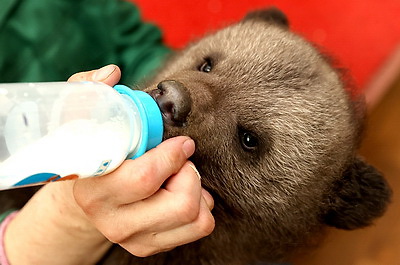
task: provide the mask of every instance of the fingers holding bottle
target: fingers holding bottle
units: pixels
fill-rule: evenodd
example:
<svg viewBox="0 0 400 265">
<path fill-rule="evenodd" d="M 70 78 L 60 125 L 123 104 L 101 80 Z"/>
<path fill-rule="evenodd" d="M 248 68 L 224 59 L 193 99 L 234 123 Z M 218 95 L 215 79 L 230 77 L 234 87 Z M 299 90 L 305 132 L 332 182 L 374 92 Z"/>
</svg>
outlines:
<svg viewBox="0 0 400 265">
<path fill-rule="evenodd" d="M 126 161 L 114 172 L 102 177 L 78 180 L 75 184 L 74 194 L 78 203 L 98 229 L 102 233 L 111 241 L 119 244 L 136 256 L 145 256 L 176 247 L 182 244 L 188 243 L 208 235 L 214 229 L 214 220 L 211 212 L 213 201 L 211 195 L 202 188 L 199 175 L 193 164 L 186 159 L 194 153 L 194 143 L 189 137 L 175 137 L 164 142 L 141 157 L 130 161 Z M 90 195 L 83 192 L 91 189 Z"/>
</svg>

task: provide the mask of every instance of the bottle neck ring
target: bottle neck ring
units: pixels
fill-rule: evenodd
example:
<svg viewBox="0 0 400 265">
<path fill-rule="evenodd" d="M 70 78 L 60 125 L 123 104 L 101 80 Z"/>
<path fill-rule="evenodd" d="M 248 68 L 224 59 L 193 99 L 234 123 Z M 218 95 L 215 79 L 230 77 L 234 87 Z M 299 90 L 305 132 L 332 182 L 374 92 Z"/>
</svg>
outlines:
<svg viewBox="0 0 400 265">
<path fill-rule="evenodd" d="M 155 147 L 161 143 L 163 134 L 163 122 L 161 112 L 157 104 L 152 97 L 143 91 L 133 90 L 126 86 L 122 85 L 117 85 L 113 88 L 121 94 L 129 96 L 133 101 L 138 108 L 141 120 L 142 120 L 141 137 L 140 143 L 136 149 L 137 150 L 132 156 L 127 158 L 134 159 L 142 155 L 147 151 Z"/>
</svg>

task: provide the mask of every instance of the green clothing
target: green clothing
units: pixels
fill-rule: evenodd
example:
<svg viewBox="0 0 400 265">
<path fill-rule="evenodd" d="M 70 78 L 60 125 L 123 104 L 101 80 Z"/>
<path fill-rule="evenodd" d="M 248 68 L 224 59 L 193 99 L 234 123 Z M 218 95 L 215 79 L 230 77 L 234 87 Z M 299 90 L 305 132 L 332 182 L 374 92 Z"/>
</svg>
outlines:
<svg viewBox="0 0 400 265">
<path fill-rule="evenodd" d="M 10 214 L 16 210 L 14 209 L 10 210 L 9 210 L 0 214 L 0 225 L 4 219 Z"/>
<path fill-rule="evenodd" d="M 1 0 L 0 17 L 0 82 L 23 82 L 64 81 L 74 73 L 98 68 L 111 63 L 121 66 L 122 74 L 121 83 L 131 85 L 136 83 L 156 68 L 170 51 L 162 42 L 160 30 L 153 25 L 142 22 L 137 8 L 130 3 L 120 0 Z"/>
</svg>

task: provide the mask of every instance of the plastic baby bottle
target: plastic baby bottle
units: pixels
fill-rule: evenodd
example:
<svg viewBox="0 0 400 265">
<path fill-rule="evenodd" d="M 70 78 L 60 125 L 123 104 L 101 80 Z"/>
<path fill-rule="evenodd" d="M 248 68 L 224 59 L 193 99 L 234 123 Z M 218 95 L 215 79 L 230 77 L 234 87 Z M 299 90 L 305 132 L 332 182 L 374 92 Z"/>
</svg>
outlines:
<svg viewBox="0 0 400 265">
<path fill-rule="evenodd" d="M 161 113 L 155 101 L 145 92 L 132 90 L 126 86 L 118 85 L 113 88 L 102 83 L 84 82 L 51 82 L 49 83 L 22 83 L 0 84 L 0 189 L 6 189 L 23 186 L 46 183 L 55 180 L 82 177 L 98 176 L 113 171 L 127 158 L 135 158 L 162 142 L 163 126 Z"/>
</svg>

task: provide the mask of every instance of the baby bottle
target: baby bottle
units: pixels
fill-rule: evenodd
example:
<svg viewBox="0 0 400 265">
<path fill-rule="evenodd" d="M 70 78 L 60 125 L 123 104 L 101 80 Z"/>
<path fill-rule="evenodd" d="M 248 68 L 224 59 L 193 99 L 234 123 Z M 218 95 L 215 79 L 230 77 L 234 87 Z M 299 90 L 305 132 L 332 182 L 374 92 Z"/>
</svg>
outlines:
<svg viewBox="0 0 400 265">
<path fill-rule="evenodd" d="M 125 159 L 138 157 L 161 142 L 163 131 L 163 124 L 160 111 L 155 101 L 145 92 L 132 90 L 126 86 L 120 85 L 113 87 L 100 83 L 88 82 L 51 82 L 47 83 L 22 83 L 0 84 L 0 189 L 6 189 L 23 186 L 46 183 L 54 180 L 103 175 L 116 169 Z"/>
</svg>

